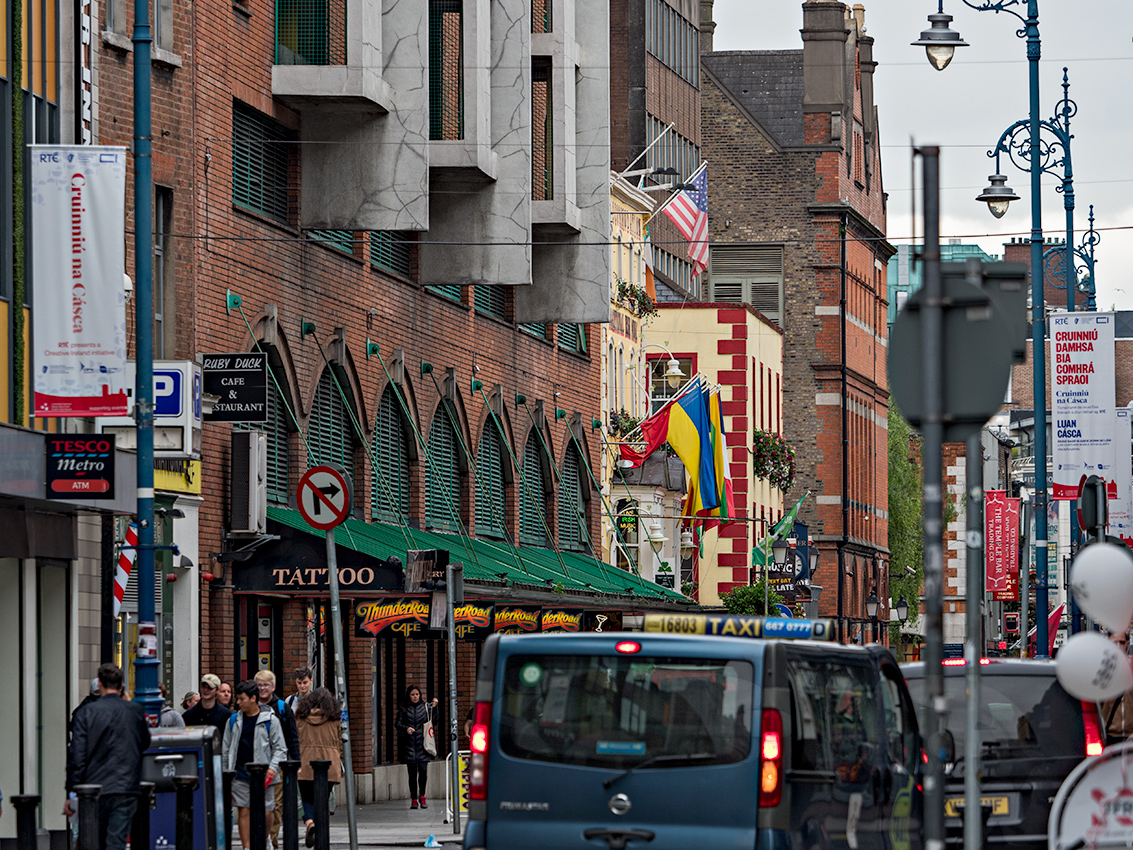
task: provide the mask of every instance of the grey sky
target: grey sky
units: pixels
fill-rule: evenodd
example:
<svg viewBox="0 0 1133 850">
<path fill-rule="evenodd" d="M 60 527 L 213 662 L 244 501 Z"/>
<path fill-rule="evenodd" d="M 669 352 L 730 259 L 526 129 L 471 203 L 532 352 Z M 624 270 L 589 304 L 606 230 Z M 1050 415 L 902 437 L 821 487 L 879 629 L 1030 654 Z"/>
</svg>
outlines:
<svg viewBox="0 0 1133 850">
<path fill-rule="evenodd" d="M 950 67 L 938 73 L 926 61 L 923 49 L 909 46 L 927 26 L 927 14 L 936 12 L 937 0 L 865 0 L 867 32 L 875 39 L 876 91 L 881 137 L 884 188 L 888 194 L 888 234 L 896 244 L 910 237 L 910 136 L 919 144 L 941 145 L 942 237 L 980 244 L 988 253 L 1001 254 L 1004 241 L 1030 235 L 1029 175 L 1004 160 L 1001 169 L 1021 199 L 998 221 L 975 198 L 994 171 L 994 161 L 985 155 L 1008 125 L 1028 117 L 1028 73 L 1025 40 L 1014 35 L 1023 24 L 1011 14 L 974 11 L 959 0 L 945 0 L 944 11 L 954 16 L 952 26 L 970 46 L 959 49 Z M 1075 184 L 1075 244 L 1080 244 L 1092 203 L 1101 240 L 1097 253 L 1098 309 L 1133 309 L 1133 208 L 1133 158 L 1129 154 L 1133 133 L 1133 3 L 1116 0 L 1044 0 L 1038 8 L 1042 55 L 1040 66 L 1040 117 L 1049 120 L 1062 96 L 1062 67 L 1069 67 L 1071 97 L 1079 107 L 1070 124 L 1074 139 L 1071 147 Z M 802 4 L 796 0 L 715 0 L 715 50 L 801 49 Z M 1061 237 L 1066 233 L 1062 195 L 1055 190 L 1062 181 L 1043 175 L 1043 237 Z M 918 192 L 918 236 L 921 230 Z"/>
</svg>

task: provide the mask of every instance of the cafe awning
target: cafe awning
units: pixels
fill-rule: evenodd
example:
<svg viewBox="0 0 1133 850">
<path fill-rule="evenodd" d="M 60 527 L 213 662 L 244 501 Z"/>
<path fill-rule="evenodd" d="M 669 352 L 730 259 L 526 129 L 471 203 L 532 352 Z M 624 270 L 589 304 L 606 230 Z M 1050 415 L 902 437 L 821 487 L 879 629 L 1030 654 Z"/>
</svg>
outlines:
<svg viewBox="0 0 1133 850">
<path fill-rule="evenodd" d="M 408 549 L 448 549 L 452 562 L 463 564 L 465 581 L 499 586 L 503 584 L 526 587 L 545 592 L 549 590 L 576 595 L 598 595 L 615 596 L 641 604 L 650 600 L 667 604 L 692 603 L 679 592 L 659 586 L 636 575 L 577 552 L 562 552 L 530 546 L 510 546 L 501 541 L 466 538 L 458 535 L 429 532 L 383 523 L 370 523 L 350 518 L 335 530 L 335 544 L 381 560 L 395 556 L 406 564 Z M 268 519 L 325 540 L 325 533 L 309 526 L 297 510 L 270 505 L 267 509 Z"/>
</svg>

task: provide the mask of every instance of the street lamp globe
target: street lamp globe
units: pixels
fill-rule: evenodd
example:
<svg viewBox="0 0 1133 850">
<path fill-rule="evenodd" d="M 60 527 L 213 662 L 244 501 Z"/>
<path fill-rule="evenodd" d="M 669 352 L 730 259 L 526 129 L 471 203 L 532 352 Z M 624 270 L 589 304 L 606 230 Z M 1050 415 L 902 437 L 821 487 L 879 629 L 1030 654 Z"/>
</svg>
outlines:
<svg viewBox="0 0 1133 850">
<path fill-rule="evenodd" d="M 681 532 L 680 541 L 680 548 L 682 557 L 686 557 L 692 553 L 697 547 L 691 530 L 686 528 Z"/>
<path fill-rule="evenodd" d="M 925 47 L 927 57 L 930 63 L 936 70 L 941 71 L 948 66 L 953 57 L 955 48 L 959 47 L 968 46 L 966 42 L 962 41 L 958 33 L 950 29 L 948 25 L 954 18 L 950 15 L 939 13 L 927 16 L 931 28 L 921 32 L 918 40 L 910 43 L 914 46 L 921 46 Z"/>
<path fill-rule="evenodd" d="M 785 540 L 777 539 L 772 546 L 772 551 L 774 563 L 781 568 L 785 566 L 788 562 L 790 551 L 789 545 Z"/>
<path fill-rule="evenodd" d="M 903 595 L 897 600 L 895 607 L 898 619 L 902 623 L 907 621 L 909 610 L 909 606 L 907 601 Z"/>
<path fill-rule="evenodd" d="M 665 373 L 665 377 L 668 385 L 671 389 L 676 389 L 680 386 L 681 382 L 686 376 L 681 368 L 678 360 L 674 358 L 670 358 L 667 363 L 667 368 Z"/>
<path fill-rule="evenodd" d="M 989 184 L 975 200 L 987 203 L 989 210 L 995 218 L 1002 218 L 1006 212 L 1011 201 L 1019 200 L 1020 196 L 1006 185 L 1006 176 L 1001 174 L 994 174 L 989 176 Z"/>
<path fill-rule="evenodd" d="M 876 594 L 876 590 L 872 588 L 865 602 L 866 615 L 872 619 L 876 619 L 879 609 L 879 600 Z"/>
</svg>

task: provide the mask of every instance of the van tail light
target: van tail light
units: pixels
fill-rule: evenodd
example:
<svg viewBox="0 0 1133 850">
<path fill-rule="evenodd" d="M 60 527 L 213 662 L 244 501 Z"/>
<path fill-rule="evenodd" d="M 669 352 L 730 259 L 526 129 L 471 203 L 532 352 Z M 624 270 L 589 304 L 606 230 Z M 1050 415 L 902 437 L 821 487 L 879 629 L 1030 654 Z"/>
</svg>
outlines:
<svg viewBox="0 0 1133 850">
<path fill-rule="evenodd" d="M 765 709 L 762 713 L 760 748 L 760 780 L 759 807 L 775 807 L 781 802 L 782 792 L 783 752 L 783 725 L 780 711 L 773 709 Z"/>
<path fill-rule="evenodd" d="M 469 800 L 487 800 L 487 781 L 489 742 L 489 731 L 491 719 L 491 702 L 476 702 L 470 737 L 469 784 Z"/>
<path fill-rule="evenodd" d="M 1085 755 L 1089 757 L 1102 755 L 1104 747 L 1104 738 L 1098 716 L 1098 712 L 1095 704 L 1085 701 L 1081 702 L 1085 740 Z"/>
</svg>

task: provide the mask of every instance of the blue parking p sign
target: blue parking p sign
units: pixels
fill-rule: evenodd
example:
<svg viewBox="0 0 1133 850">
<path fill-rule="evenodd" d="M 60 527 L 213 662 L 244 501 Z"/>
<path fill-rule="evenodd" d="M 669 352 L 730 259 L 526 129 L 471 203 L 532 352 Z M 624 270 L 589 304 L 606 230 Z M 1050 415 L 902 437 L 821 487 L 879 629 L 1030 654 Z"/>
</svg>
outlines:
<svg viewBox="0 0 1133 850">
<path fill-rule="evenodd" d="M 181 371 L 173 369 L 160 369 L 154 368 L 154 418 L 173 418 L 182 415 L 182 387 L 181 383 L 184 377 Z"/>
</svg>

